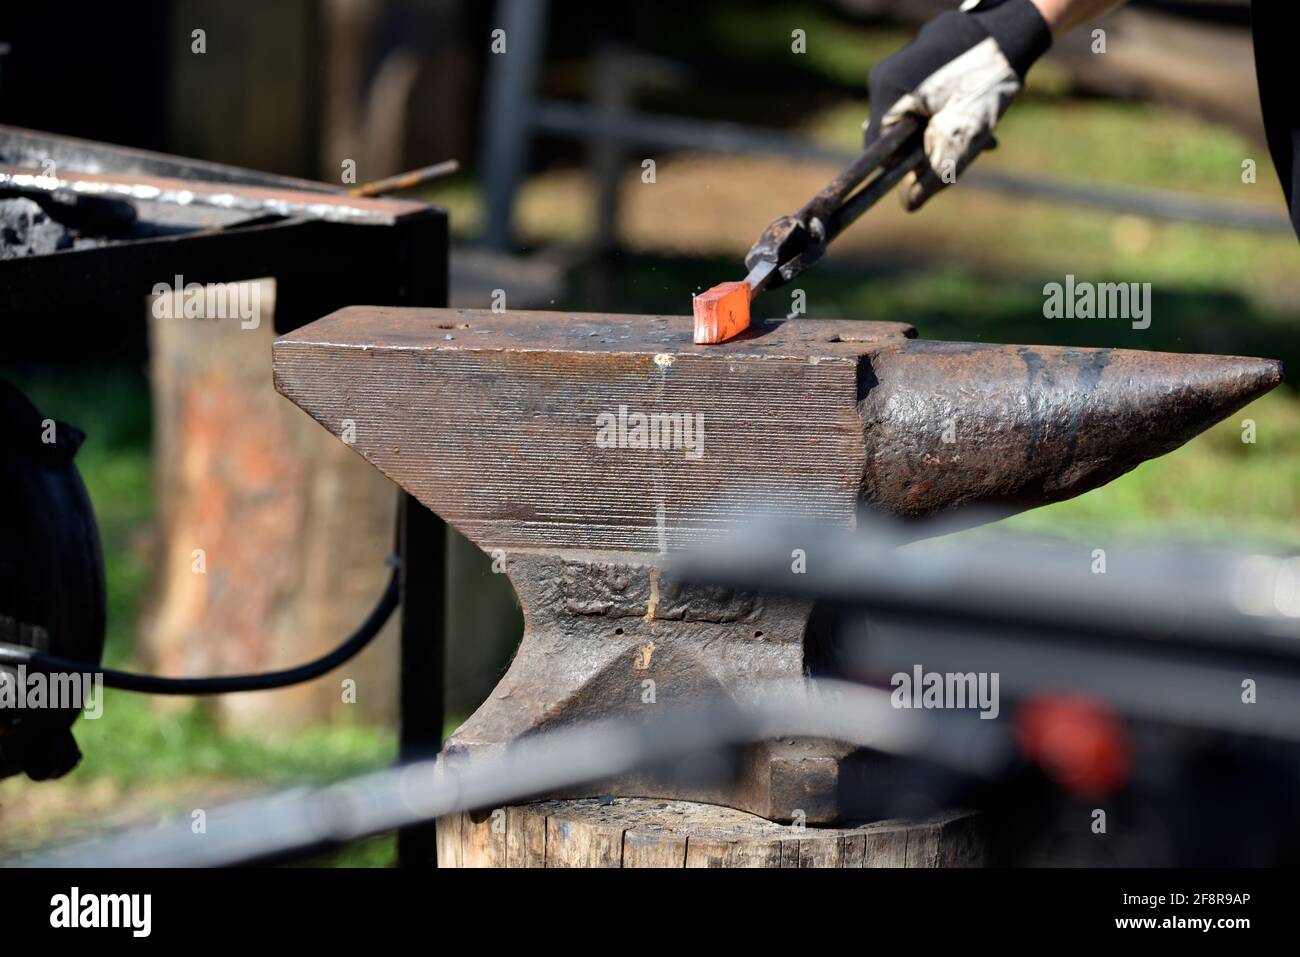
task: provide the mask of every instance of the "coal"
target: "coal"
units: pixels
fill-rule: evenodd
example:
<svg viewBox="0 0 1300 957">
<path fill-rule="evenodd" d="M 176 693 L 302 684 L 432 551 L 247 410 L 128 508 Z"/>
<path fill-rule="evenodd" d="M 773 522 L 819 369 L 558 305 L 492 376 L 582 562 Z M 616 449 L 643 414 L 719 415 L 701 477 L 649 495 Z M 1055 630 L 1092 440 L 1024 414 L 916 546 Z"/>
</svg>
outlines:
<svg viewBox="0 0 1300 957">
<path fill-rule="evenodd" d="M 46 254 L 73 247 L 76 237 L 72 230 L 52 218 L 38 203 L 25 197 L 0 199 L 0 259 L 9 259 Z"/>
</svg>

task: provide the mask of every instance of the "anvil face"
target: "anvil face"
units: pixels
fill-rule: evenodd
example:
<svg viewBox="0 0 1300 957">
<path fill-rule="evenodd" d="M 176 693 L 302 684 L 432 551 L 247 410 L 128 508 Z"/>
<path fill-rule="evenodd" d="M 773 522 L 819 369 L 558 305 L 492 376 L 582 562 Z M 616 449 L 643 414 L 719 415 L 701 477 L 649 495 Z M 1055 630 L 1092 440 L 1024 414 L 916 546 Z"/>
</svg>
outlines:
<svg viewBox="0 0 1300 957">
<path fill-rule="evenodd" d="M 809 605 L 769 596 L 667 585 L 657 573 L 661 553 L 716 537 L 759 513 L 852 527 L 863 503 L 911 517 L 975 502 L 1013 510 L 1058 501 L 1089 490 L 1174 447 L 1278 384 L 1280 364 L 1260 359 L 1093 349 L 926 342 L 907 324 L 808 320 L 761 323 L 723 345 L 695 346 L 690 317 L 348 307 L 275 342 L 274 379 L 279 390 L 484 550 L 502 556 L 525 611 L 525 638 L 494 694 L 452 737 L 449 748 L 489 748 L 558 722 L 647 709 L 713 692 L 750 700 L 768 680 L 800 677 Z M 774 742 L 753 750 L 740 788 L 722 793 L 657 789 L 655 782 L 623 780 L 605 791 L 715 801 L 783 820 L 801 809 L 811 822 L 834 819 L 839 750 L 825 742 Z"/>
</svg>

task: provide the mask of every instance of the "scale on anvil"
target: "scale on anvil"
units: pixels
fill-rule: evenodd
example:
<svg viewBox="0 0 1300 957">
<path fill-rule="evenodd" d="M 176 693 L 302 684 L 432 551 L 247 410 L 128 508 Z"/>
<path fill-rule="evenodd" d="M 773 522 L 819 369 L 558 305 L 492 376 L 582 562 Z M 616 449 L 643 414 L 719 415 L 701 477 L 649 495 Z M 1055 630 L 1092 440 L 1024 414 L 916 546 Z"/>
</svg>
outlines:
<svg viewBox="0 0 1300 957">
<path fill-rule="evenodd" d="M 447 217 L 444 210 L 423 203 L 352 194 L 327 184 L 0 125 L 0 199 L 26 198 L 66 231 L 53 252 L 0 259 L 0 354 L 11 356 L 32 352 L 57 355 L 67 340 L 114 344 L 131 323 L 144 323 L 146 299 L 158 285 L 228 283 L 272 277 L 276 284 L 275 326 L 283 332 L 354 302 L 439 306 L 447 297 Z M 0 646 L 11 681 L 33 649 L 96 670 L 103 648 L 105 610 L 102 561 L 93 511 L 72 459 L 84 436 L 72 426 L 50 421 L 18 391 L 0 380 L 0 440 L 9 451 L 0 461 Z M 70 770 L 80 756 L 69 730 L 77 711 L 48 709 L 0 719 L 0 777 L 25 772 L 36 778 L 56 777 Z M 401 535 L 406 575 L 436 584 L 443 527 L 419 507 L 406 507 Z M 403 642 L 417 634 L 419 651 L 409 658 L 418 681 L 440 687 L 440 665 L 428 649 L 441 633 L 424 602 L 414 602 L 403 616 Z M 439 740 L 428 732 L 429 697 L 422 695 L 414 721 L 403 712 L 403 749 L 435 750 Z M 392 585 L 375 611 L 396 605 L 396 584 Z M 370 185 L 401 189 L 411 182 L 401 177 Z M 189 694 L 217 691 L 196 678 Z M 139 690 L 156 690 L 143 680 Z"/>
</svg>

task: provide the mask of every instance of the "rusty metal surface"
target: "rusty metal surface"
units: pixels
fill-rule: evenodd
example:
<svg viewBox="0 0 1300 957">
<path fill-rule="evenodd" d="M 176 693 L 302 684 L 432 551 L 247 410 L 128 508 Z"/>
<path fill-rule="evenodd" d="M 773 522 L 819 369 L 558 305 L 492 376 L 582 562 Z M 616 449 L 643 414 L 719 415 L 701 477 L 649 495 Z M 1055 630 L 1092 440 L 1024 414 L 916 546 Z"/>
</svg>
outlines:
<svg viewBox="0 0 1300 957">
<path fill-rule="evenodd" d="M 277 188 L 316 190 L 324 192 L 339 191 L 319 182 L 208 161 L 8 125 L 0 124 L 0 163 L 40 168 L 49 160 L 59 168 L 78 169 L 90 172 L 138 176 L 160 176 L 259 185 Z"/>
<path fill-rule="evenodd" d="M 903 322 L 757 320 L 746 333 L 721 345 L 698 346 L 693 342 L 691 317 L 508 310 L 500 313 L 475 309 L 419 310 L 358 305 L 340 310 L 311 323 L 309 328 L 282 339 L 276 346 L 287 351 L 299 343 L 312 346 L 372 349 L 415 349 L 433 354 L 501 351 L 566 355 L 590 353 L 609 356 L 666 354 L 708 357 L 711 362 L 739 358 L 820 360 L 830 358 L 856 358 L 866 344 L 916 337 L 915 326 Z"/>
<path fill-rule="evenodd" d="M 346 309 L 276 342 L 272 365 L 279 389 L 338 435 L 353 422 L 356 450 L 481 547 L 650 552 L 685 546 L 742 524 L 758 500 L 795 515 L 841 525 L 853 523 L 865 457 L 857 403 L 861 354 L 886 342 L 903 342 L 910 326 L 843 323 L 769 323 L 721 346 L 694 346 L 690 319 L 460 310 L 416 311 L 359 307 Z M 603 447 L 597 430 L 602 417 L 676 415 L 693 429 L 675 448 L 637 448 L 632 435 Z"/>
<path fill-rule="evenodd" d="M 448 753 L 491 752 L 524 735 L 574 722 L 596 720 L 617 713 L 648 719 L 675 705 L 687 705 L 719 696 L 756 707 L 765 689 L 803 674 L 803 638 L 811 602 L 702 586 L 689 586 L 663 580 L 654 556 L 510 554 L 506 570 L 525 610 L 525 636 L 508 670 L 490 696 L 445 744 Z M 790 820 L 797 808 L 812 822 L 831 822 L 838 816 L 839 761 L 849 750 L 827 741 L 773 741 L 745 750 L 735 787 L 673 784 L 644 774 L 603 781 L 565 794 L 613 793 L 676 797 L 738 807 L 771 819 Z"/>
<path fill-rule="evenodd" d="M 658 575 L 665 552 L 714 539 L 761 512 L 852 528 L 864 503 L 912 517 L 975 501 L 1012 510 L 1058 501 L 1086 491 L 1177 445 L 1278 383 L 1281 366 L 1270 360 L 1104 350 L 925 342 L 906 324 L 809 321 L 761 323 L 724 345 L 694 346 L 690 317 L 347 308 L 277 340 L 272 359 L 278 389 L 500 562 L 525 609 L 525 639 L 497 689 L 447 743 L 451 750 L 491 749 L 543 727 L 613 713 L 649 713 L 659 701 L 693 698 L 708 689 L 748 701 L 768 681 L 802 676 L 810 604 L 773 597 L 667 586 Z M 662 795 L 724 803 L 776 819 L 834 820 L 841 753 L 829 742 L 778 742 L 748 752 L 739 787 L 727 792 L 671 790 L 646 778 L 607 783 L 610 793 Z M 694 459 L 671 447 L 599 447 L 597 418 L 622 407 L 662 416 L 705 414 L 702 454 Z"/>
<path fill-rule="evenodd" d="M 501 743 L 540 727 L 609 714 L 611 702 L 619 702 L 624 711 L 652 713 L 658 704 L 696 699 L 705 691 L 721 692 L 751 703 L 768 681 L 799 675 L 802 665 L 802 638 L 808 603 L 698 587 L 671 586 L 661 581 L 654 556 L 570 556 L 519 554 L 508 556 L 506 568 L 526 613 L 526 637 L 511 667 L 489 699 L 494 706 L 480 709 L 455 734 L 455 747 L 481 747 Z"/>
<path fill-rule="evenodd" d="M 47 254 L 0 259 L 0 318 L 24 321 L 3 323 L 4 348 L 35 353 L 56 350 L 68 335 L 116 346 L 123 334 L 123 325 L 140 321 L 140 304 L 159 282 L 212 283 L 268 277 L 276 278 L 276 329 L 293 328 L 349 302 L 428 303 L 446 301 L 446 213 L 425 204 L 367 200 L 401 212 L 385 227 L 376 220 L 333 221 L 254 214 L 234 208 L 109 199 L 80 195 L 79 204 L 135 207 L 131 222 L 109 224 L 100 216 L 102 229 L 79 229 L 75 246 Z M 0 163 L 20 166 L 30 174 L 76 170 L 131 182 L 202 181 L 220 190 L 241 192 L 249 189 L 300 197 L 306 202 L 358 202 L 326 184 L 36 131 L 0 126 Z M 35 194 L 0 189 L 0 196 L 34 196 L 60 223 L 69 215 L 68 190 Z"/>
<path fill-rule="evenodd" d="M 63 192 L 78 196 L 91 196 L 182 207 L 203 206 L 247 215 L 267 215 L 361 224 L 390 225 L 427 210 L 426 204 L 409 201 L 233 183 L 221 183 L 161 176 L 134 176 L 59 169 L 50 174 L 38 167 L 0 165 L 0 190 L 37 194 Z"/>
<path fill-rule="evenodd" d="M 232 184 L 320 194 L 341 194 L 343 190 L 322 183 L 205 161 L 16 127 L 0 125 L 0 164 L 41 173 L 52 167 L 55 171 L 75 170 L 130 179 L 166 178 L 203 181 L 215 184 Z M 192 204 L 184 206 L 141 201 L 134 203 L 140 224 L 153 227 L 156 234 L 175 233 L 226 226 L 249 219 L 249 214 L 238 210 Z M 141 239 L 139 230 L 106 239 Z"/>
<path fill-rule="evenodd" d="M 1167 453 L 1280 383 L 1281 363 L 1266 359 L 1121 350 L 917 341 L 872 356 L 868 388 L 860 404 L 868 461 L 862 485 L 862 500 L 903 516 L 923 516 L 951 507 L 980 503 L 1018 509 L 1047 504 L 1097 488 L 1146 460 Z"/>
</svg>

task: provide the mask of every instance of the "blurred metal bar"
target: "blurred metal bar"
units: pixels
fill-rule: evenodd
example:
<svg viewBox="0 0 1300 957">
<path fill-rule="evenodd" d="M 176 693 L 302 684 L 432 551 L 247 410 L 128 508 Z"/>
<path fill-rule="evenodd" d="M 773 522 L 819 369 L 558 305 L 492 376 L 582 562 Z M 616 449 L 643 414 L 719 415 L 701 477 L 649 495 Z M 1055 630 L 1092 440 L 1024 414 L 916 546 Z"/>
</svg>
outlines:
<svg viewBox="0 0 1300 957">
<path fill-rule="evenodd" d="M 544 0 L 499 0 L 494 28 L 504 30 L 505 53 L 488 53 L 489 62 L 484 163 L 488 209 L 485 242 L 490 249 L 505 250 L 511 244 L 513 202 L 526 164 L 530 137 L 529 122 L 546 34 L 546 23 L 549 4 Z"/>
<path fill-rule="evenodd" d="M 594 109 L 586 104 L 568 101 L 542 100 L 533 105 L 531 124 L 536 131 L 583 140 L 606 140 L 624 145 L 671 150 L 689 150 L 731 154 L 770 155 L 802 160 L 831 162 L 841 166 L 855 158 L 857 154 L 823 146 L 783 133 L 726 122 L 654 115 L 632 111 L 616 113 Z"/>
<path fill-rule="evenodd" d="M 1290 235 L 1293 227 L 1279 204 L 1276 210 L 1262 206 L 1214 200 L 1187 193 L 1151 188 L 1122 187 L 976 169 L 963 176 L 962 182 L 990 192 L 1000 193 L 1022 199 L 1028 198 L 1069 204 L 1094 209 L 1208 226 Z"/>
<path fill-rule="evenodd" d="M 844 165 L 856 159 L 857 153 L 819 145 L 784 133 L 721 122 L 629 112 L 614 114 L 576 102 L 540 101 L 533 107 L 532 124 L 537 131 L 584 140 L 604 141 L 657 149 L 703 151 L 727 154 L 776 156 L 796 160 Z M 1075 182 L 1025 174 L 973 169 L 963 175 L 960 184 L 1021 199 L 1033 199 L 1070 204 L 1086 208 L 1203 225 L 1290 235 L 1292 225 L 1282 210 L 1214 200 L 1176 191 Z"/>
<path fill-rule="evenodd" d="M 1134 603 L 1105 604 L 1067 568 L 1091 557 L 1080 545 L 1028 549 L 1024 541 L 915 542 L 915 526 L 868 523 L 856 536 L 811 528 L 762 533 L 675 563 L 677 574 L 882 609 L 893 634 L 874 629 L 866 641 L 886 646 L 881 662 L 924 661 L 928 667 L 1007 668 L 1011 687 L 1004 705 L 1061 692 L 1076 672 L 1106 676 L 1103 691 L 1119 718 L 1210 729 L 1223 747 L 1236 731 L 1300 741 L 1300 717 L 1294 680 L 1300 656 L 1293 627 L 1257 626 L 1256 619 L 1300 621 L 1295 560 L 1160 552 L 1156 558 L 1113 555 L 1109 573 L 1123 578 L 1116 591 Z M 620 718 L 541 731 L 484 756 L 457 754 L 355 778 L 321 789 L 292 791 L 227 806 L 209 813 L 207 835 L 193 835 L 188 820 L 141 828 L 4 863 L 8 865 L 54 867 L 214 866 L 287 858 L 464 810 L 485 809 L 647 768 L 663 774 L 728 774 L 730 750 L 741 743 L 789 736 L 821 738 L 950 769 L 972 782 L 1005 783 L 1023 767 L 1014 720 L 984 721 L 971 711 L 896 708 L 888 691 L 832 679 L 771 683 L 748 703 L 705 702 L 638 721 Z M 1231 699 L 1242 674 L 1255 678 L 1285 727 L 1271 726 L 1249 705 L 1237 705 L 1249 718 L 1227 714 L 1218 699 Z M 1165 747 L 1199 754 L 1213 739 L 1200 735 L 1165 740 Z M 1160 635 L 1118 640 L 1126 616 L 1139 629 L 1157 627 Z M 807 553 L 805 570 L 795 573 L 789 564 L 792 541 Z M 1212 680 L 1183 683 L 1190 665 Z M 1295 748 L 1272 754 L 1294 767 Z M 999 661 L 985 655 L 999 643 L 1006 651 Z M 1161 711 L 1163 701 L 1178 701 L 1177 714 Z M 1210 639 L 1217 621 L 1228 634 Z"/>
<path fill-rule="evenodd" d="M 1091 572 L 1091 546 L 990 531 L 968 537 L 940 537 L 975 526 L 1001 514 L 973 509 L 937 520 L 906 522 L 866 513 L 855 530 L 785 524 L 761 530 L 750 528 L 730 539 L 675 556 L 668 571 L 677 579 L 806 597 L 901 614 L 942 615 L 968 622 L 1013 623 L 1125 636 L 1160 633 L 1163 640 L 1248 649 L 1300 664 L 1300 567 L 1300 559 L 1285 555 L 1227 553 L 1189 546 L 1109 551 L 1106 573 Z M 794 546 L 808 552 L 807 571 L 792 575 L 789 554 Z"/>
<path fill-rule="evenodd" d="M 208 813 L 206 835 L 194 835 L 188 819 L 126 830 L 107 837 L 3 862 L 3 866 L 42 867 L 186 867 L 229 866 L 273 859 L 280 861 L 462 811 L 498 807 L 534 796 L 652 766 L 694 775 L 703 764 L 699 759 L 740 744 L 781 736 L 826 737 L 893 755 L 923 757 L 982 778 L 1001 772 L 1014 750 L 1005 726 L 950 713 L 895 710 L 887 692 L 836 682 L 800 683 L 772 688 L 756 708 L 715 702 L 664 714 L 644 723 L 615 719 L 547 731 L 517 741 L 501 754 L 488 757 L 446 756 L 353 778 L 319 789 L 295 789 L 228 805 Z"/>
<path fill-rule="evenodd" d="M 865 612 L 837 649 L 836 662 L 846 676 L 861 680 L 882 680 L 918 665 L 941 672 L 1000 674 L 1004 692 L 1015 698 L 1042 693 L 1087 692 L 1131 717 L 1300 742 L 1300 558 L 1263 555 L 1227 555 L 1191 549 L 1110 552 L 1105 573 L 1094 573 L 1091 547 L 988 535 L 967 539 L 916 541 L 919 528 L 868 519 L 855 534 L 808 527 L 745 534 L 728 543 L 681 556 L 669 570 L 675 579 L 813 598 Z M 793 575 L 789 558 L 795 548 L 806 554 L 806 571 Z M 1249 679 L 1257 690 L 1257 700 L 1244 702 L 1242 682 Z M 943 532 L 942 523 L 920 531 Z"/>
<path fill-rule="evenodd" d="M 400 493 L 402 573 L 400 670 L 399 762 L 406 763 L 432 758 L 440 751 L 445 717 L 446 527 L 442 520 L 405 491 Z M 397 851 L 399 867 L 436 867 L 436 833 L 432 823 L 405 828 L 398 833 Z"/>
<path fill-rule="evenodd" d="M 430 758 L 440 752 L 445 715 L 447 528 L 443 520 L 407 493 L 398 490 L 399 539 L 402 570 L 399 695 L 399 762 Z M 438 229 L 417 223 L 408 229 L 400 264 L 402 302 L 410 306 L 445 307 L 450 289 L 445 218 L 437 223 Z M 432 823 L 398 831 L 397 840 L 398 865 L 414 867 L 436 866 L 436 835 Z"/>
<path fill-rule="evenodd" d="M 605 251 L 617 245 L 620 175 L 623 159 L 622 144 L 611 138 L 603 137 L 590 144 L 592 166 L 595 172 L 597 190 L 595 234 L 597 247 Z M 626 51 L 617 43 L 606 39 L 597 49 L 595 59 L 597 81 L 594 93 L 597 108 L 604 116 L 616 118 L 630 110 L 632 98 L 632 80 L 623 64 Z"/>
</svg>

